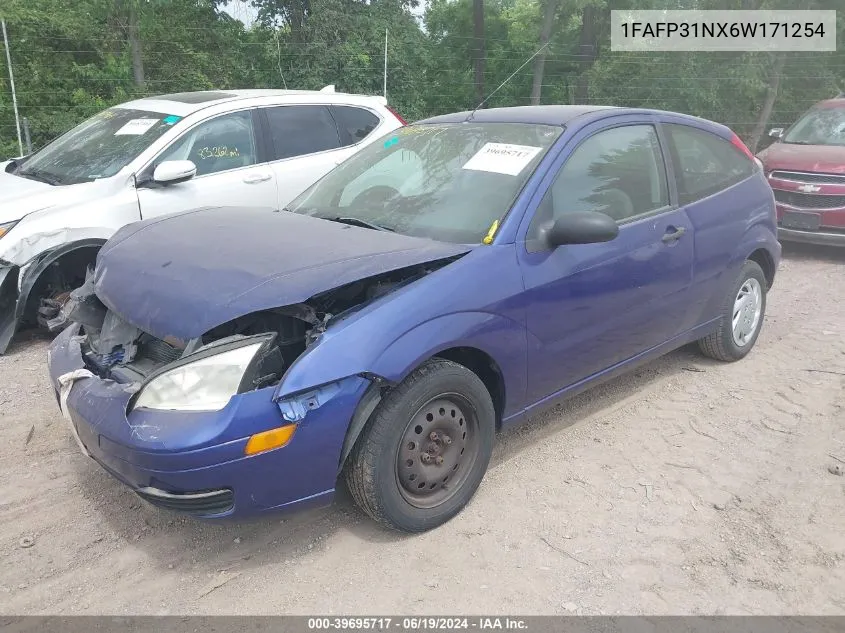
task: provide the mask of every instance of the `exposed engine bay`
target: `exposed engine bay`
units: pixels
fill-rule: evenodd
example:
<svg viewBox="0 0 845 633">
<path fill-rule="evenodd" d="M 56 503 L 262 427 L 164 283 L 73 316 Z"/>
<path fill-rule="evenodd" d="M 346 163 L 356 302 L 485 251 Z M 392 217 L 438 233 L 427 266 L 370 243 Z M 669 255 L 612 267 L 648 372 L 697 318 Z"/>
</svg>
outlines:
<svg viewBox="0 0 845 633">
<path fill-rule="evenodd" d="M 89 269 L 84 285 L 74 290 L 58 316 L 48 322 L 48 328 L 55 333 L 72 323 L 81 324 L 80 334 L 86 336 L 81 348 L 86 368 L 102 378 L 109 378 L 121 383 L 142 383 L 152 374 L 189 355 L 217 345 L 256 335 L 274 334 L 273 343 L 262 354 L 250 385 L 241 391 L 248 391 L 278 384 L 287 369 L 330 326 L 368 304 L 439 269 L 455 259 L 451 258 L 396 270 L 364 279 L 315 295 L 305 302 L 249 314 L 215 327 L 196 339 L 185 341 L 171 337 L 159 338 L 139 329 L 105 306 L 96 295 L 93 271 Z"/>
</svg>

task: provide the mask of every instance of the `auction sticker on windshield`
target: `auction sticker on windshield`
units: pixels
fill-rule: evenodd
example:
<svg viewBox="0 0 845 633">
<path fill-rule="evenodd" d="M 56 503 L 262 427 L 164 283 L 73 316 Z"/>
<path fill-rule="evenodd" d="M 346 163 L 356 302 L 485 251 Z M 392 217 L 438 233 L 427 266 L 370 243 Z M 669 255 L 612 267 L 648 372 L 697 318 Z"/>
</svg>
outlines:
<svg viewBox="0 0 845 633">
<path fill-rule="evenodd" d="M 542 149 L 538 147 L 499 143 L 486 143 L 471 159 L 464 164 L 463 169 L 492 172 L 515 176 L 521 172 Z"/>
<path fill-rule="evenodd" d="M 116 131 L 114 135 L 142 135 L 157 124 L 160 121 L 157 119 L 134 119 L 127 122 L 126 124 Z"/>
</svg>

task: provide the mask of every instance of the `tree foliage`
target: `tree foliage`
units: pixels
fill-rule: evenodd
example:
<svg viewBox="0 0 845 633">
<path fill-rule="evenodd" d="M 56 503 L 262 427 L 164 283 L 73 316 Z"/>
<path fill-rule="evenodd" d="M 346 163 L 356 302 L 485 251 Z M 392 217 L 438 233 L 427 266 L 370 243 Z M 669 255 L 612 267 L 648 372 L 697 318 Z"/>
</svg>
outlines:
<svg viewBox="0 0 845 633">
<path fill-rule="evenodd" d="M 650 107 L 686 112 L 727 123 L 746 139 L 760 136 L 761 125 L 789 124 L 812 104 L 845 88 L 845 53 L 615 53 L 609 46 L 610 10 L 629 8 L 792 8 L 790 0 L 473 0 L 430 0 L 421 15 L 417 0 L 250 0 L 259 18 L 249 28 L 223 11 L 224 0 L 4 0 L 0 13 L 7 23 L 20 114 L 28 119 L 36 148 L 104 107 L 144 95 L 217 88 L 277 88 L 318 89 L 330 83 L 343 91 L 382 94 L 385 31 L 388 39 L 388 99 L 409 120 L 478 105 L 480 94 L 489 95 L 544 44 L 546 48 L 491 97 L 486 106 L 581 102 Z M 17 140 L 5 58 L 0 75 L 0 157 L 17 155 Z M 804 8 L 834 8 L 842 0 L 804 0 Z M 845 34 L 845 12 L 839 12 L 838 40 Z M 477 63 L 478 51 L 483 51 L 483 63 Z"/>
</svg>

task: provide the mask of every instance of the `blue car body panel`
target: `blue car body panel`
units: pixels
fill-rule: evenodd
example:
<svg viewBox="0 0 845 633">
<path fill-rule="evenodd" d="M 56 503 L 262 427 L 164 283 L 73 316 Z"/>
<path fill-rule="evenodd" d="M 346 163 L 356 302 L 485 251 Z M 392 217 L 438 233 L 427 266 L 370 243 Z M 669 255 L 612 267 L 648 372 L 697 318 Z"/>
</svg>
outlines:
<svg viewBox="0 0 845 633">
<path fill-rule="evenodd" d="M 135 326 L 160 338 L 171 336 L 185 341 L 201 335 L 213 327 L 252 312 L 299 303 L 316 294 L 376 274 L 465 253 L 470 247 L 438 242 L 392 233 L 379 233 L 366 229 L 290 213 L 259 209 L 214 208 L 188 212 L 165 218 L 139 222 L 123 228 L 99 252 L 94 283 L 99 300 L 119 315 L 128 316 Z"/>
<path fill-rule="evenodd" d="M 656 111 L 616 108 L 547 106 L 480 110 L 473 120 L 564 125 L 562 134 L 540 162 L 501 223 L 492 244 L 473 246 L 440 243 L 280 212 L 217 209 L 137 223 L 123 229 L 101 250 L 95 275 L 96 294 L 112 310 L 137 327 L 159 337 L 193 338 L 224 322 L 255 311 L 294 304 L 344 284 L 392 270 L 445 259 L 455 259 L 426 276 L 337 317 L 290 367 L 277 385 L 235 396 L 223 410 L 211 413 L 136 410 L 126 413 L 132 395 L 126 386 L 96 377 L 79 380 L 67 402 L 80 436 L 94 459 L 135 490 L 151 486 L 179 494 L 222 487 L 234 489 L 235 504 L 226 516 L 329 503 L 331 499 L 350 422 L 376 382 L 398 383 L 429 357 L 457 348 L 469 348 L 486 358 L 504 385 L 499 421 L 502 426 L 517 423 L 536 410 L 714 331 L 727 290 L 747 257 L 764 260 L 771 282 L 779 261 L 773 193 L 761 172 L 694 204 L 680 205 L 662 123 L 689 125 L 731 140 L 729 128 L 693 117 Z M 531 252 L 525 243 L 532 217 L 556 174 L 580 142 L 600 130 L 633 123 L 655 125 L 664 156 L 670 203 L 665 209 L 620 225 L 619 236 L 610 242 Z M 50 373 L 57 390 L 59 376 L 84 366 L 72 327 L 51 345 Z M 299 424 L 292 440 L 283 448 L 248 457 L 243 452 L 250 435 L 293 422 Z M 420 124 L 463 121 L 467 112 L 428 119 Z M 684 229 L 683 238 L 664 243 L 663 235 Z"/>
<path fill-rule="evenodd" d="M 279 409 L 272 401 L 270 388 L 235 396 L 222 411 L 188 414 L 142 409 L 126 413 L 131 393 L 124 385 L 94 377 L 79 380 L 70 392 L 67 404 L 77 432 L 91 456 L 113 475 L 135 489 L 150 487 L 181 493 L 229 487 L 235 491 L 234 507 L 222 515 L 249 515 L 284 506 L 289 509 L 319 506 L 330 503 L 333 495 L 341 449 L 349 421 L 369 382 L 359 376 L 342 381 L 333 398 L 318 409 L 309 411 L 307 418 L 298 425 L 293 439 L 287 447 L 249 456 L 243 453 L 250 434 L 287 424 Z M 59 376 L 82 365 L 79 341 L 74 340 L 75 327 L 71 326 L 59 335 L 51 346 L 50 376 L 57 391 Z"/>
</svg>

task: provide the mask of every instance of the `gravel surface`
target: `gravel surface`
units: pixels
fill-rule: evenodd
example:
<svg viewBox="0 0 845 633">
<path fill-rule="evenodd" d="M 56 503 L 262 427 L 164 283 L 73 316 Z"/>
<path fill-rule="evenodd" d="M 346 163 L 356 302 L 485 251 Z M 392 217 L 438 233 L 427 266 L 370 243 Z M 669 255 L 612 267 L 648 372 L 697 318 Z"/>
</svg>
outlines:
<svg viewBox="0 0 845 633">
<path fill-rule="evenodd" d="M 383 531 L 361 515 L 343 492 L 332 508 L 285 519 L 270 517 L 246 524 L 206 525 L 150 507 L 81 455 L 64 425 L 45 373 L 46 339 L 22 336 L 0 360 L 0 611 L 8 614 L 570 614 L 845 614 L 845 427 L 845 252 L 792 248 L 786 248 L 760 339 L 751 355 L 735 365 L 710 362 L 688 347 L 589 392 L 499 438 L 489 473 L 469 508 L 443 528 L 413 537 Z"/>
</svg>

